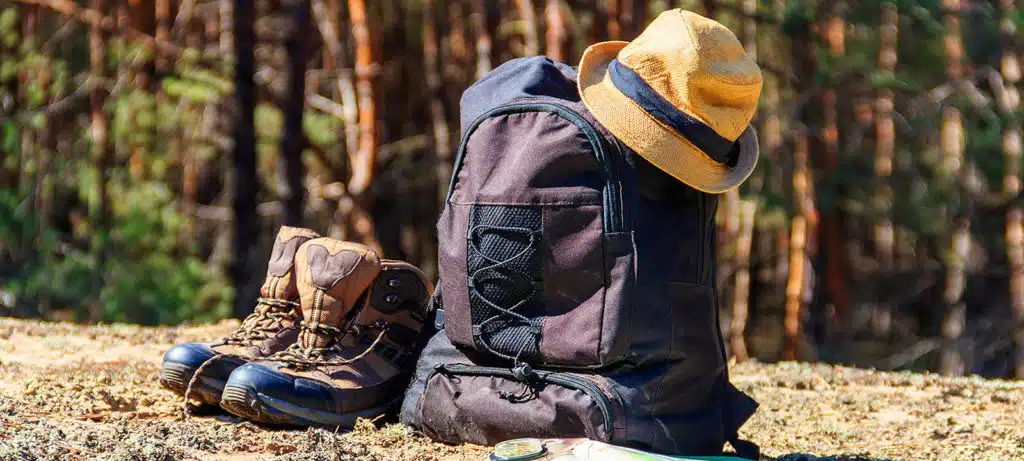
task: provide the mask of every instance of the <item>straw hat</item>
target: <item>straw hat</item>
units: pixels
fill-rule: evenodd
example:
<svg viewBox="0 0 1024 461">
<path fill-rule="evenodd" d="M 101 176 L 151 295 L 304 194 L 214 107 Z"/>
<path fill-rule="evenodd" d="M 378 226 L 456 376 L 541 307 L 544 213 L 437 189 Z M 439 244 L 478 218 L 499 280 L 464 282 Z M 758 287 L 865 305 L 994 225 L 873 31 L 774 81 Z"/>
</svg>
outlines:
<svg viewBox="0 0 1024 461">
<path fill-rule="evenodd" d="M 758 157 L 757 137 L 749 124 L 755 112 L 762 84 L 760 69 L 731 31 L 719 23 L 694 13 L 677 9 L 663 12 L 632 42 L 611 41 L 594 44 L 585 51 L 579 65 L 579 90 L 584 103 L 597 119 L 620 140 L 657 167 L 692 187 L 706 193 L 721 193 L 740 185 L 752 172 Z"/>
</svg>

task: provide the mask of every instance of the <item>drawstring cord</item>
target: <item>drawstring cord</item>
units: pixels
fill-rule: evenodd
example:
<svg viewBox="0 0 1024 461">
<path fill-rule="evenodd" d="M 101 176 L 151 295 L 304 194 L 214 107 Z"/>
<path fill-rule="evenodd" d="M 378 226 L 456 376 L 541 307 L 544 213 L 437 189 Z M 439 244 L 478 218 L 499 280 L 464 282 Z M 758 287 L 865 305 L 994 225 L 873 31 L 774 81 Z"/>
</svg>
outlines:
<svg viewBox="0 0 1024 461">
<path fill-rule="evenodd" d="M 478 225 L 470 228 L 468 242 L 476 253 L 490 264 L 474 271 L 469 278 L 470 293 L 498 313 L 486 319 L 474 328 L 474 335 L 485 349 L 495 355 L 512 361 L 517 367 L 520 363 L 521 357 L 529 343 L 523 342 L 514 356 L 502 353 L 494 349 L 484 336 L 485 332 L 485 326 L 504 317 L 510 317 L 529 326 L 529 333 L 533 335 L 535 340 L 539 340 L 540 334 L 538 327 L 532 324 L 529 318 L 515 311 L 531 300 L 538 293 L 533 276 L 510 266 L 513 262 L 521 258 L 536 247 L 540 240 L 540 231 L 519 227 Z M 502 273 L 499 269 L 505 269 L 504 273 L 514 277 L 525 278 L 529 282 L 530 292 L 517 302 L 510 306 L 502 306 L 487 298 L 477 286 L 483 282 L 493 280 L 499 281 L 504 279 L 494 276 L 483 278 L 484 271 L 492 271 Z M 508 258 L 499 261 L 484 254 L 477 243 L 477 236 L 488 230 L 518 233 L 529 237 L 529 243 L 522 250 Z"/>
<path fill-rule="evenodd" d="M 530 342 L 523 341 L 515 355 L 509 355 L 495 350 L 485 337 L 486 326 L 496 321 L 511 318 L 509 322 L 519 322 L 528 326 L 528 332 L 534 337 L 534 341 L 539 341 L 541 332 L 537 326 L 531 323 L 530 318 L 516 311 L 533 299 L 538 291 L 535 281 L 531 275 L 513 267 L 512 263 L 527 255 L 530 251 L 535 250 L 540 240 L 540 231 L 521 227 L 476 225 L 470 229 L 468 241 L 473 250 L 489 264 L 474 271 L 469 278 L 470 293 L 497 313 L 474 327 L 474 335 L 482 346 L 492 354 L 513 361 L 512 373 L 523 387 L 518 393 L 500 391 L 499 397 L 513 403 L 526 402 L 536 397 L 537 393 L 533 382 L 534 372 L 528 364 L 522 361 L 522 356 Z M 515 254 L 503 260 L 492 258 L 481 251 L 477 241 L 479 236 L 488 230 L 515 233 L 527 236 L 530 240 L 525 247 Z M 485 277 L 486 271 L 492 271 L 507 277 L 527 280 L 530 290 L 521 299 L 508 306 L 503 306 L 487 298 L 477 286 L 485 281 L 504 281 L 508 279 L 497 276 Z"/>
</svg>

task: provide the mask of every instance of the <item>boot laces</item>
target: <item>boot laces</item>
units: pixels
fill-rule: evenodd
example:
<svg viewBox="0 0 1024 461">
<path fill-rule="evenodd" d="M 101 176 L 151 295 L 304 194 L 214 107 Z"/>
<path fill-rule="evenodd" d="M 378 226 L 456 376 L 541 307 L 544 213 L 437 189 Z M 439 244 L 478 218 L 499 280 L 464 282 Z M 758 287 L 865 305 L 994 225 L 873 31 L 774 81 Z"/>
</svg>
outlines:
<svg viewBox="0 0 1024 461">
<path fill-rule="evenodd" d="M 261 341 L 268 339 L 274 335 L 284 327 L 283 322 L 288 319 L 296 322 L 301 318 L 299 302 L 260 297 L 257 301 L 256 307 L 252 313 L 244 319 L 241 326 L 220 342 L 226 345 L 235 345 L 250 346 Z"/>
<path fill-rule="evenodd" d="M 371 325 L 364 326 L 352 325 L 346 331 L 318 322 L 301 322 L 301 329 L 315 333 L 325 332 L 331 337 L 326 347 L 307 347 L 298 342 L 291 345 L 286 349 L 271 356 L 268 360 L 282 362 L 293 368 L 301 370 L 309 369 L 321 366 L 329 366 L 351 364 L 364 358 L 381 344 L 389 328 L 388 322 L 378 321 Z M 327 358 L 333 355 L 340 356 L 346 349 L 342 341 L 349 336 L 359 338 L 365 330 L 373 331 L 379 330 L 377 335 L 367 348 L 352 358 Z"/>
</svg>

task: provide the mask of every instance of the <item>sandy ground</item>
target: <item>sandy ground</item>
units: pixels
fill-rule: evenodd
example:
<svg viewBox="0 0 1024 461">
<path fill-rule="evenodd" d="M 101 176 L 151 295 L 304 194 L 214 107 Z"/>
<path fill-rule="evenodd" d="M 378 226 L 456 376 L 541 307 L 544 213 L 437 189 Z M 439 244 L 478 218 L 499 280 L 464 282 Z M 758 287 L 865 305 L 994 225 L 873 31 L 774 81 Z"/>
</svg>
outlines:
<svg viewBox="0 0 1024 461">
<path fill-rule="evenodd" d="M 304 460 L 485 460 L 487 451 L 480 447 L 436 444 L 401 425 L 364 421 L 350 434 L 320 430 L 279 430 L 254 425 L 212 409 L 201 409 L 187 422 L 181 415 L 181 399 L 157 385 L 160 357 L 174 343 L 219 337 L 238 325 L 234 321 L 199 327 L 148 328 L 126 325 L 89 327 L 0 319 L 0 460 L 79 459 L 124 460 L 241 459 Z M 824 365 L 744 363 L 733 367 L 733 381 L 763 404 L 760 410 L 743 430 L 742 436 L 760 444 L 767 455 L 788 461 L 863 460 L 1024 460 L 1024 383 L 903 373 L 885 373 Z"/>
</svg>

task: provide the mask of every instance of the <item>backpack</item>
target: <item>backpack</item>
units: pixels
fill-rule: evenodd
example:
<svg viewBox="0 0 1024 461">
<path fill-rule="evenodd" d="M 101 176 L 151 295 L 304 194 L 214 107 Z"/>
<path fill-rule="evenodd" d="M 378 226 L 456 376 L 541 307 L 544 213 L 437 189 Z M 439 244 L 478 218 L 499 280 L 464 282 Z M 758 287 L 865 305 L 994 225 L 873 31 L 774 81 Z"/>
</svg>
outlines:
<svg viewBox="0 0 1024 461">
<path fill-rule="evenodd" d="M 461 101 L 462 136 L 445 205 L 438 224 L 440 281 L 435 296 L 439 330 L 426 344 L 401 410 L 402 421 L 441 441 L 489 444 L 520 437 L 585 437 L 614 444 L 678 455 L 717 455 L 728 441 L 743 455 L 756 452 L 756 446 L 737 440 L 737 429 L 752 415 L 758 404 L 728 383 L 726 357 L 715 306 L 715 214 L 717 199 L 669 178 L 621 144 L 592 117 L 578 96 L 575 69 L 544 57 L 507 61 L 466 90 Z"/>
</svg>

